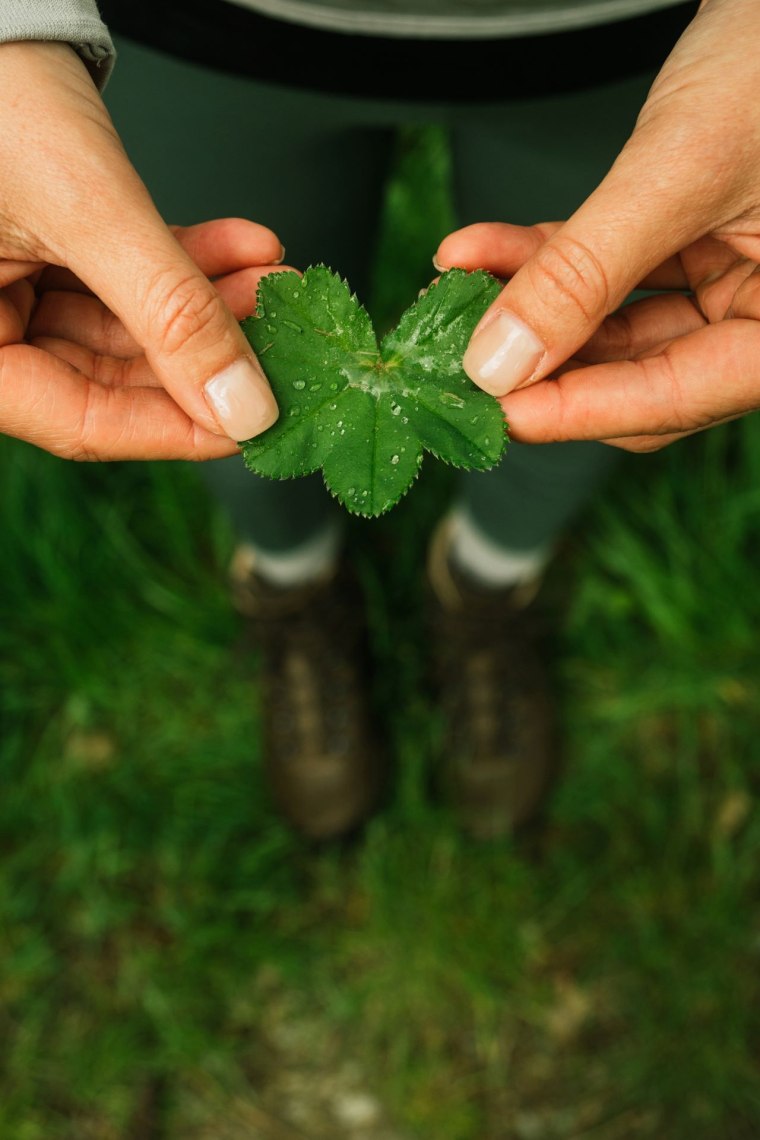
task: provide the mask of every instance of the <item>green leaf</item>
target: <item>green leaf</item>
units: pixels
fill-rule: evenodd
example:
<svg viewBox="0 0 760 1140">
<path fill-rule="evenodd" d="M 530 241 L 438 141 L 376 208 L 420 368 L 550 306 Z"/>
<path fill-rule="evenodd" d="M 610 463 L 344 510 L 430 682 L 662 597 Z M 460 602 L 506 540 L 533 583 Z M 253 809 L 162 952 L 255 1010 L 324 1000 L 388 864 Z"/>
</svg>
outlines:
<svg viewBox="0 0 760 1140">
<path fill-rule="evenodd" d="M 378 344 L 369 317 L 343 280 L 322 265 L 308 268 L 302 278 L 291 271 L 269 274 L 260 281 L 256 315 L 243 322 L 243 328 L 272 386 L 281 412 L 278 421 L 264 433 L 242 445 L 246 466 L 259 474 L 280 479 L 304 475 L 321 468 L 327 488 L 352 512 L 375 517 L 394 506 L 416 478 L 425 450 L 452 466 L 485 470 L 499 462 L 506 445 L 505 421 L 498 401 L 473 385 L 461 367 L 462 356 L 477 322 L 499 293 L 499 283 L 484 271 L 449 270 L 404 313 L 397 327 Z"/>
</svg>

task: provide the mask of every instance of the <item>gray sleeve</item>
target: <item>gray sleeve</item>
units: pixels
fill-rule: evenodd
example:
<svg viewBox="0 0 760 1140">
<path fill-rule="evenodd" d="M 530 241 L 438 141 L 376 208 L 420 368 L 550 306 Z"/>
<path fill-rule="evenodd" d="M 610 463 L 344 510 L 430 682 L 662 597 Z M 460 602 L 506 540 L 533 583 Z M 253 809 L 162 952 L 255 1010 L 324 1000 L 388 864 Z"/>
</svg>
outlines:
<svg viewBox="0 0 760 1140">
<path fill-rule="evenodd" d="M 85 63 L 99 89 L 103 89 L 110 75 L 115 58 L 115 50 L 107 28 L 100 18 L 95 0 L 0 0 L 0 43 L 27 40 L 58 41 L 69 43 Z"/>
</svg>

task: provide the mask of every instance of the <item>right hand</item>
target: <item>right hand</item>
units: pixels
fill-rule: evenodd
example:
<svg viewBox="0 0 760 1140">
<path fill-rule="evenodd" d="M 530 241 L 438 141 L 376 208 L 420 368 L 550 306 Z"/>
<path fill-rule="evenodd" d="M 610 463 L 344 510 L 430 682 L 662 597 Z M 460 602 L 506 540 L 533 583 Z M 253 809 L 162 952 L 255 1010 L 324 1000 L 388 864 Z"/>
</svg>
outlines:
<svg viewBox="0 0 760 1140">
<path fill-rule="evenodd" d="M 85 459 L 210 459 L 235 453 L 237 441 L 257 435 L 277 419 L 276 402 L 237 321 L 254 307 L 256 279 L 282 259 L 282 246 L 271 230 L 238 219 L 173 231 L 165 225 L 125 153 L 92 80 L 71 48 L 59 43 L 24 42 L 0 44 L 0 431 L 65 457 Z"/>
<path fill-rule="evenodd" d="M 462 364 L 474 382 L 500 399 L 514 439 L 527 443 L 595 438 L 631 450 L 649 450 L 760 408 L 760 58 L 755 46 L 760 38 L 760 4 L 755 0 L 705 0 L 654 82 L 631 137 L 601 183 L 566 223 L 525 228 L 499 224 L 474 225 L 446 237 L 435 258 L 437 266 L 481 267 L 511 279 L 476 327 Z M 636 287 L 677 291 L 641 301 L 610 317 Z"/>
</svg>

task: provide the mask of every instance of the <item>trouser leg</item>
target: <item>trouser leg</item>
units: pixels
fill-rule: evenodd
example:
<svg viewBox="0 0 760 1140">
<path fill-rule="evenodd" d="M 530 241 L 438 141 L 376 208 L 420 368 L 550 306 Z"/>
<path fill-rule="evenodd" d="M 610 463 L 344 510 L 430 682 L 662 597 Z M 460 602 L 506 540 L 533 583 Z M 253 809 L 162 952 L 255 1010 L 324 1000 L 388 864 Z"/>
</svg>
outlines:
<svg viewBox="0 0 760 1140">
<path fill-rule="evenodd" d="M 346 277 L 360 296 L 365 296 L 392 136 L 388 129 L 365 125 L 346 100 L 261 85 L 168 57 L 128 41 L 119 42 L 119 65 L 106 92 L 109 108 L 131 158 L 167 221 L 183 224 L 224 216 L 247 217 L 273 228 L 286 246 L 288 264 L 300 267 L 322 261 Z M 202 475 L 229 512 L 240 536 L 268 550 L 283 551 L 306 542 L 328 524 L 336 509 L 319 475 L 277 483 L 248 473 L 239 457 L 202 465 Z"/>
<path fill-rule="evenodd" d="M 500 220 L 523 224 L 567 218 L 601 181 L 632 129 L 652 78 L 633 79 L 573 94 L 512 102 L 499 107 L 476 108 L 458 115 L 452 134 L 456 204 L 461 224 Z M 574 442 L 543 445 L 511 444 L 503 462 L 490 473 L 466 473 L 460 482 L 460 503 L 478 527 L 493 541 L 512 550 L 530 550 L 550 545 L 580 510 L 617 462 L 620 452 L 599 443 Z"/>
</svg>

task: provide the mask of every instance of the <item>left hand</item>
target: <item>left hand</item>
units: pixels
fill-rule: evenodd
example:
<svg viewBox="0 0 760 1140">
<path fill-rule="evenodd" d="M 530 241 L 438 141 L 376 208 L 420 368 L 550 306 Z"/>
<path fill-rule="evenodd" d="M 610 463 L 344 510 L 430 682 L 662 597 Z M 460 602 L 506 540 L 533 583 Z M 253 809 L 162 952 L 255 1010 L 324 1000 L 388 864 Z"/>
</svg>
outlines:
<svg viewBox="0 0 760 1140">
<path fill-rule="evenodd" d="M 13 389 L 16 394 L 5 430 L 66 458 L 93 459 L 209 459 L 237 453 L 237 445 L 227 437 L 201 431 L 167 393 L 146 359 L 145 353 L 115 314 L 69 270 L 52 266 L 32 271 L 0 289 L 0 364 L 25 380 Z M 253 311 L 259 278 L 270 271 L 287 268 L 273 262 L 278 242 L 269 229 L 244 219 L 221 219 L 186 227 L 170 226 L 177 243 L 214 285 L 233 316 L 239 320 Z M 92 442 L 88 447 L 83 424 L 90 419 Z"/>
<path fill-rule="evenodd" d="M 495 224 L 474 225 L 446 237 L 435 257 L 437 267 L 483 268 L 512 279 L 478 326 L 465 356 L 465 368 L 475 383 L 501 398 L 513 438 L 525 442 L 595 438 L 633 450 L 653 450 L 683 436 L 760 408 L 760 117 L 760 57 L 753 47 L 760 39 L 760 6 L 756 0 L 706 0 L 665 64 L 652 89 L 631 138 L 599 187 L 566 223 L 523 227 Z M 691 290 L 693 297 L 676 294 L 647 298 L 611 315 L 634 288 Z"/>
</svg>

